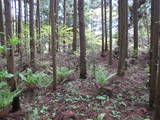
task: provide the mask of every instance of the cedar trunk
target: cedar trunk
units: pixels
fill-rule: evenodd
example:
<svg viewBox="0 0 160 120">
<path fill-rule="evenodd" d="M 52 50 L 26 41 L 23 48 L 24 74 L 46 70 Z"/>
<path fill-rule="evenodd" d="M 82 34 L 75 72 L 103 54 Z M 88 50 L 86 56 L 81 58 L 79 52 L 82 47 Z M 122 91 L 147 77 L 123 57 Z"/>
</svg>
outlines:
<svg viewBox="0 0 160 120">
<path fill-rule="evenodd" d="M 18 0 L 19 9 L 18 14 L 18 36 L 19 40 L 22 40 L 22 1 L 20 0 Z M 22 42 L 18 44 L 18 50 L 20 54 L 20 63 L 22 63 L 22 56 L 23 58 L 22 49 Z"/>
<path fill-rule="evenodd" d="M 134 0 L 134 2 L 133 6 L 134 10 L 133 9 L 134 13 L 134 17 L 133 21 L 134 25 L 134 57 L 138 57 L 138 1 L 136 0 Z"/>
<path fill-rule="evenodd" d="M 156 4 L 160 1 L 158 0 L 152 0 L 152 10 L 151 15 L 152 13 L 151 18 L 151 74 L 150 78 L 151 76 L 150 81 L 150 108 L 152 109 L 154 107 L 155 101 L 156 86 L 157 72 L 158 56 L 158 51 L 159 35 L 159 27 L 158 29 L 159 25 L 158 27 L 159 23 L 158 25 L 159 21 L 158 23 L 159 19 L 159 4 Z"/>
<path fill-rule="evenodd" d="M 29 13 L 30 19 L 29 17 L 30 21 L 30 26 L 29 24 L 30 32 L 30 64 L 33 70 L 35 70 L 35 40 L 34 25 L 34 0 L 30 0 L 29 3 L 30 10 Z"/>
<path fill-rule="evenodd" d="M 57 72 L 56 65 L 56 46 L 57 48 L 56 43 L 56 28 L 57 30 L 56 25 L 56 9 L 57 1 L 55 0 L 50 0 L 50 15 L 51 29 L 51 34 L 52 48 L 52 57 L 53 71 L 53 90 L 56 90 L 56 83 L 57 75 L 56 70 Z"/>
<path fill-rule="evenodd" d="M 2 4 L 2 0 L 0 0 L 0 43 L 2 46 L 5 45 L 5 38 L 4 33 L 5 35 L 4 30 L 4 22 L 3 13 Z M 5 52 L 3 52 L 2 54 L 3 58 L 5 56 Z"/>
<path fill-rule="evenodd" d="M 10 37 L 11 38 L 13 34 L 12 31 L 12 23 L 11 8 L 11 1 L 9 0 L 4 0 L 5 8 L 5 12 L 6 28 L 6 39 L 7 43 L 11 42 L 10 41 Z M 7 49 L 8 47 L 7 54 L 7 68 L 8 72 L 14 74 L 15 76 L 15 69 L 14 54 L 14 50 L 13 45 L 10 44 L 7 44 Z M 15 97 L 12 104 L 13 108 L 12 106 L 12 111 L 14 112 L 20 109 L 19 97 Z M 11 91 L 15 91 L 16 89 L 16 82 L 15 77 L 11 77 L 13 78 L 8 79 L 8 84 L 10 85 L 11 89 Z"/>
<path fill-rule="evenodd" d="M 79 31 L 80 37 L 80 78 L 85 79 L 86 77 L 86 72 L 87 74 L 86 69 L 86 43 L 85 32 L 85 28 L 84 13 L 84 0 L 78 0 L 78 4 L 79 8 L 78 7 L 79 13 L 79 29 L 80 33 Z"/>
<path fill-rule="evenodd" d="M 107 2 L 108 1 L 104 0 L 104 4 L 105 14 L 105 52 L 108 51 L 108 35 L 107 22 Z"/>
<path fill-rule="evenodd" d="M 74 0 L 74 4 L 73 2 L 74 6 L 74 10 L 73 21 L 73 37 L 72 50 L 75 51 L 76 51 L 77 47 L 77 0 Z"/>
<path fill-rule="evenodd" d="M 128 15 L 127 8 L 128 4 L 128 0 L 119 0 L 119 28 L 120 26 L 119 31 L 119 36 L 120 52 L 119 59 L 118 68 L 118 72 L 117 74 L 121 76 L 124 75 L 125 66 L 126 52 L 127 44 L 127 40 L 128 34 L 127 36 L 128 32 L 128 26 L 127 22 L 128 24 L 127 19 L 128 21 L 127 16 L 128 16 L 127 13 Z"/>
<path fill-rule="evenodd" d="M 110 36 L 110 41 L 109 48 L 110 46 L 109 57 L 109 63 L 111 66 L 112 62 L 112 0 L 110 0 L 110 29 L 109 27 L 110 30 L 110 34 L 109 32 Z"/>
<path fill-rule="evenodd" d="M 105 50 L 104 36 L 104 0 L 101 0 L 101 17 L 102 31 L 102 47 L 101 56 L 104 57 L 105 52 L 104 54 Z"/>
</svg>

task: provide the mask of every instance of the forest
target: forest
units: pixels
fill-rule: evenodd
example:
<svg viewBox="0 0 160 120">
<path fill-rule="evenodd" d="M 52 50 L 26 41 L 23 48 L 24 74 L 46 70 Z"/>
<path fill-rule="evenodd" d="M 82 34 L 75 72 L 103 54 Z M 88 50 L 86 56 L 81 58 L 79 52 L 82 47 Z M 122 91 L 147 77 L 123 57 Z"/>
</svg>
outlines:
<svg viewBox="0 0 160 120">
<path fill-rule="evenodd" d="M 160 43 L 160 0 L 0 0 L 0 120 L 160 120 L 160 51 L 159 47 Z"/>
</svg>

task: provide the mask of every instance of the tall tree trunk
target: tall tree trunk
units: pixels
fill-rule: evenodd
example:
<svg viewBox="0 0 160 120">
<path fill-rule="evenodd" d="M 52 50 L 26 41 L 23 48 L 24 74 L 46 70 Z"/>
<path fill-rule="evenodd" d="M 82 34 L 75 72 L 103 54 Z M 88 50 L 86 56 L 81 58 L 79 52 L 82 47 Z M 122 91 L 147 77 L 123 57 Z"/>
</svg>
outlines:
<svg viewBox="0 0 160 120">
<path fill-rule="evenodd" d="M 155 22 L 153 23 L 155 27 L 154 26 L 154 31 L 156 36 L 155 37 L 156 41 L 158 41 L 159 43 L 160 37 L 159 35 L 160 31 L 160 0 L 153 0 L 155 1 L 154 8 L 155 12 L 154 10 L 155 14 L 155 20 L 154 18 Z M 159 66 L 159 71 L 157 72 L 159 72 L 157 76 L 158 76 L 158 78 L 156 82 L 156 91 L 155 96 L 156 94 L 155 99 L 155 111 L 154 120 L 159 120 L 160 116 L 160 65 Z M 160 64 L 160 59 L 159 57 L 159 64 Z M 159 55 L 160 56 L 160 52 Z"/>
<path fill-rule="evenodd" d="M 79 31 L 80 37 L 80 78 L 85 79 L 86 77 L 86 72 L 87 74 L 86 67 L 86 41 L 85 32 L 85 28 L 84 13 L 84 0 L 78 0 L 78 4 L 79 16 L 79 29 L 80 33 Z"/>
<path fill-rule="evenodd" d="M 126 7 L 125 6 L 126 11 L 125 9 L 126 15 L 125 17 L 126 21 L 125 19 L 126 24 L 125 22 L 126 26 L 125 34 L 127 35 L 125 35 L 126 39 L 125 43 L 126 41 L 125 45 L 126 45 L 125 49 L 126 53 L 124 54 L 126 54 L 126 58 L 128 58 L 128 0 L 127 1 L 125 5 Z M 125 60 L 125 69 L 127 69 L 127 62 Z"/>
<path fill-rule="evenodd" d="M 152 0 L 152 11 L 151 15 L 152 13 L 151 18 L 151 71 L 150 86 L 150 108 L 152 109 L 155 103 L 155 92 L 156 84 L 157 72 L 158 56 L 158 47 L 159 41 L 158 43 L 159 39 L 159 31 L 157 27 L 160 27 L 158 26 L 159 20 L 159 13 L 158 15 L 159 9 L 159 4 L 156 4 L 160 1 L 158 0 Z"/>
<path fill-rule="evenodd" d="M 64 12 L 63 15 L 63 24 L 65 27 L 66 23 L 66 0 L 64 0 L 63 7 Z M 63 50 L 65 53 L 66 49 L 66 41 L 64 39 L 63 44 Z M 63 34 L 63 37 L 65 37 L 65 34 Z"/>
<path fill-rule="evenodd" d="M 29 8 L 30 12 L 29 10 L 30 15 L 29 13 L 30 17 L 30 26 L 29 24 L 30 32 L 30 64 L 34 71 L 35 69 L 35 40 L 34 25 L 34 0 L 30 0 L 29 3 L 30 10 Z"/>
<path fill-rule="evenodd" d="M 19 0 L 18 1 L 19 8 L 18 6 L 19 9 L 18 14 L 18 36 L 19 40 L 22 40 L 22 6 L 22 2 L 23 1 Z M 18 44 L 18 50 L 20 54 L 20 63 L 23 63 L 22 62 L 23 53 L 22 55 L 23 52 L 22 49 L 22 41 L 21 42 L 21 43 Z M 21 65 L 22 65 L 22 64 L 21 64 Z"/>
<path fill-rule="evenodd" d="M 63 7 L 64 12 L 63 15 L 64 13 L 63 19 L 63 23 L 65 26 L 66 22 L 66 0 L 64 0 Z"/>
<path fill-rule="evenodd" d="M 73 2 L 74 6 L 74 10 L 73 21 L 73 37 L 72 50 L 75 51 L 76 51 L 77 47 L 77 0 L 74 0 L 74 4 Z"/>
<path fill-rule="evenodd" d="M 14 0 L 14 8 L 15 6 L 14 10 L 15 9 L 14 13 L 15 11 L 14 15 L 15 13 L 15 18 L 14 22 L 15 24 L 14 28 L 13 28 L 15 33 L 17 34 L 18 32 L 18 26 L 17 22 L 18 24 L 17 20 L 18 22 L 17 17 L 17 0 Z"/>
<path fill-rule="evenodd" d="M 37 0 L 37 4 L 36 17 L 36 37 L 38 41 L 38 45 L 37 50 L 38 53 L 41 53 L 41 47 L 40 34 L 40 28 L 41 30 L 40 25 L 40 14 L 39 3 L 40 5 L 39 0 Z"/>
<path fill-rule="evenodd" d="M 134 10 L 133 9 L 134 13 L 134 17 L 133 21 L 134 25 L 134 57 L 138 57 L 138 1 L 136 0 L 134 0 L 134 2 L 133 6 Z"/>
<path fill-rule="evenodd" d="M 5 44 L 5 38 L 4 33 L 5 35 L 4 30 L 4 24 L 3 11 L 2 0 L 0 0 L 0 43 L 3 47 Z M 3 52 L 2 55 L 3 58 L 5 56 L 5 52 Z"/>
<path fill-rule="evenodd" d="M 111 66 L 112 62 L 112 0 L 110 0 L 110 34 L 109 32 L 110 36 L 110 44 L 109 47 L 110 45 L 109 58 L 109 63 Z"/>
<path fill-rule="evenodd" d="M 4 0 L 5 8 L 5 12 L 6 28 L 6 37 L 7 43 L 11 42 L 10 41 L 11 36 L 12 38 L 12 23 L 11 8 L 11 0 Z M 14 50 L 13 45 L 10 44 L 7 44 L 7 49 L 8 47 L 7 54 L 7 68 L 8 72 L 14 74 L 15 76 L 15 69 L 14 54 Z M 20 109 L 19 97 L 15 97 L 12 104 L 13 107 L 12 110 L 14 112 Z M 16 89 L 16 82 L 15 77 L 11 77 L 13 78 L 8 79 L 8 82 L 11 88 L 11 91 L 15 91 Z"/>
<path fill-rule="evenodd" d="M 120 7 L 119 12 L 120 12 L 119 15 L 119 28 L 120 26 L 119 30 L 119 34 L 120 50 L 119 60 L 118 67 L 118 72 L 117 74 L 121 76 L 124 75 L 125 64 L 126 54 L 127 40 L 128 34 L 127 36 L 128 32 L 127 33 L 128 29 L 128 25 L 127 22 L 128 24 L 127 19 L 128 21 L 127 16 L 128 16 L 127 13 L 128 15 L 127 8 L 128 4 L 128 0 L 119 0 L 119 9 Z"/>
<path fill-rule="evenodd" d="M 26 25 L 28 21 L 27 17 L 28 15 L 27 12 L 28 14 L 27 9 L 27 0 L 24 0 L 24 22 Z"/>
<path fill-rule="evenodd" d="M 104 56 L 105 52 L 104 54 L 105 50 L 104 36 L 104 0 L 101 0 L 101 17 L 102 31 L 102 47 L 101 56 L 104 57 L 105 55 Z"/>
<path fill-rule="evenodd" d="M 104 0 L 104 4 L 105 14 L 105 52 L 108 51 L 108 34 L 107 21 L 107 2 L 108 1 Z"/>
<path fill-rule="evenodd" d="M 50 16 L 51 20 L 50 18 L 51 26 L 51 32 L 52 46 L 52 57 L 53 71 L 53 90 L 56 90 L 56 83 L 57 75 L 56 70 L 57 72 L 56 65 L 56 7 L 57 1 L 55 0 L 50 0 Z"/>
</svg>

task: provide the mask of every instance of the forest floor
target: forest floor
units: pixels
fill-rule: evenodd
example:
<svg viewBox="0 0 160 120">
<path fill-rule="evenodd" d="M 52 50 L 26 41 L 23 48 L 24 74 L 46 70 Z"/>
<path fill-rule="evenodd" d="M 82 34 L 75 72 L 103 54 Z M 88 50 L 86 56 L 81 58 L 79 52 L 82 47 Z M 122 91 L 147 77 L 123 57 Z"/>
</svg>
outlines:
<svg viewBox="0 0 160 120">
<path fill-rule="evenodd" d="M 62 83 L 58 86 L 56 91 L 52 91 L 51 87 L 44 89 L 35 89 L 33 93 L 29 92 L 29 91 L 25 93 L 21 99 L 22 104 L 21 105 L 22 110 L 16 113 L 10 115 L 4 120 L 66 120 L 84 120 L 88 119 L 101 120 L 96 118 L 104 115 L 105 112 L 105 116 L 104 120 L 151 120 L 151 112 L 148 110 L 149 92 L 147 85 L 149 78 L 147 68 L 148 59 L 148 55 L 144 53 L 139 55 L 138 59 L 134 61 L 128 59 L 128 68 L 126 72 L 125 76 L 121 77 L 116 76 L 109 80 L 105 86 L 110 91 L 102 94 L 98 94 L 98 89 L 96 84 L 96 80 L 88 73 L 87 79 L 79 79 L 79 74 L 78 70 L 74 74 L 70 76 Z M 113 64 L 108 66 L 108 57 L 103 58 L 99 56 L 96 59 L 97 66 L 98 65 L 104 66 L 109 73 L 117 73 L 117 67 L 118 61 L 116 57 L 113 58 Z M 78 64 L 78 57 L 71 55 L 65 54 L 67 55 L 61 55 L 65 62 L 59 64 L 63 65 L 67 65 L 72 69 L 77 69 L 75 66 Z M 41 59 L 43 64 L 46 64 L 42 61 L 50 61 L 51 64 L 51 59 L 46 56 L 45 59 Z M 47 69 L 43 66 L 38 69 Z"/>
</svg>

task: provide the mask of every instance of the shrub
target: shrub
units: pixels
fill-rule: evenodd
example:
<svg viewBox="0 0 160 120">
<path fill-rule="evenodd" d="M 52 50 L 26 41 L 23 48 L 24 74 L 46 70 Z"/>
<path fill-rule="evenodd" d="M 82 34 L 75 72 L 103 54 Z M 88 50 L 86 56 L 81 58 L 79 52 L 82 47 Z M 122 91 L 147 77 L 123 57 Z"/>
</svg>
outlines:
<svg viewBox="0 0 160 120">
<path fill-rule="evenodd" d="M 5 82 L 0 82 L 0 108 L 3 108 L 11 104 L 13 100 L 13 98 L 20 94 L 21 92 L 22 91 L 18 90 L 11 92 L 10 91 L 8 84 Z"/>
<path fill-rule="evenodd" d="M 37 86 L 38 87 L 45 87 L 49 86 L 52 82 L 52 77 L 48 75 L 43 72 L 39 72 L 33 73 L 31 69 L 27 69 L 27 71 L 25 72 L 19 73 L 20 78 L 28 84 L 33 84 Z"/>
<path fill-rule="evenodd" d="M 96 66 L 95 74 L 95 78 L 98 84 L 100 84 L 102 86 L 111 78 L 117 74 L 113 73 L 115 74 L 110 74 L 107 72 L 106 71 L 104 67 L 100 66 L 98 66 L 97 68 Z"/>
<path fill-rule="evenodd" d="M 60 78 L 64 78 L 70 75 L 74 72 L 74 70 L 70 70 L 66 67 L 59 67 L 57 73 L 58 77 Z"/>
</svg>

